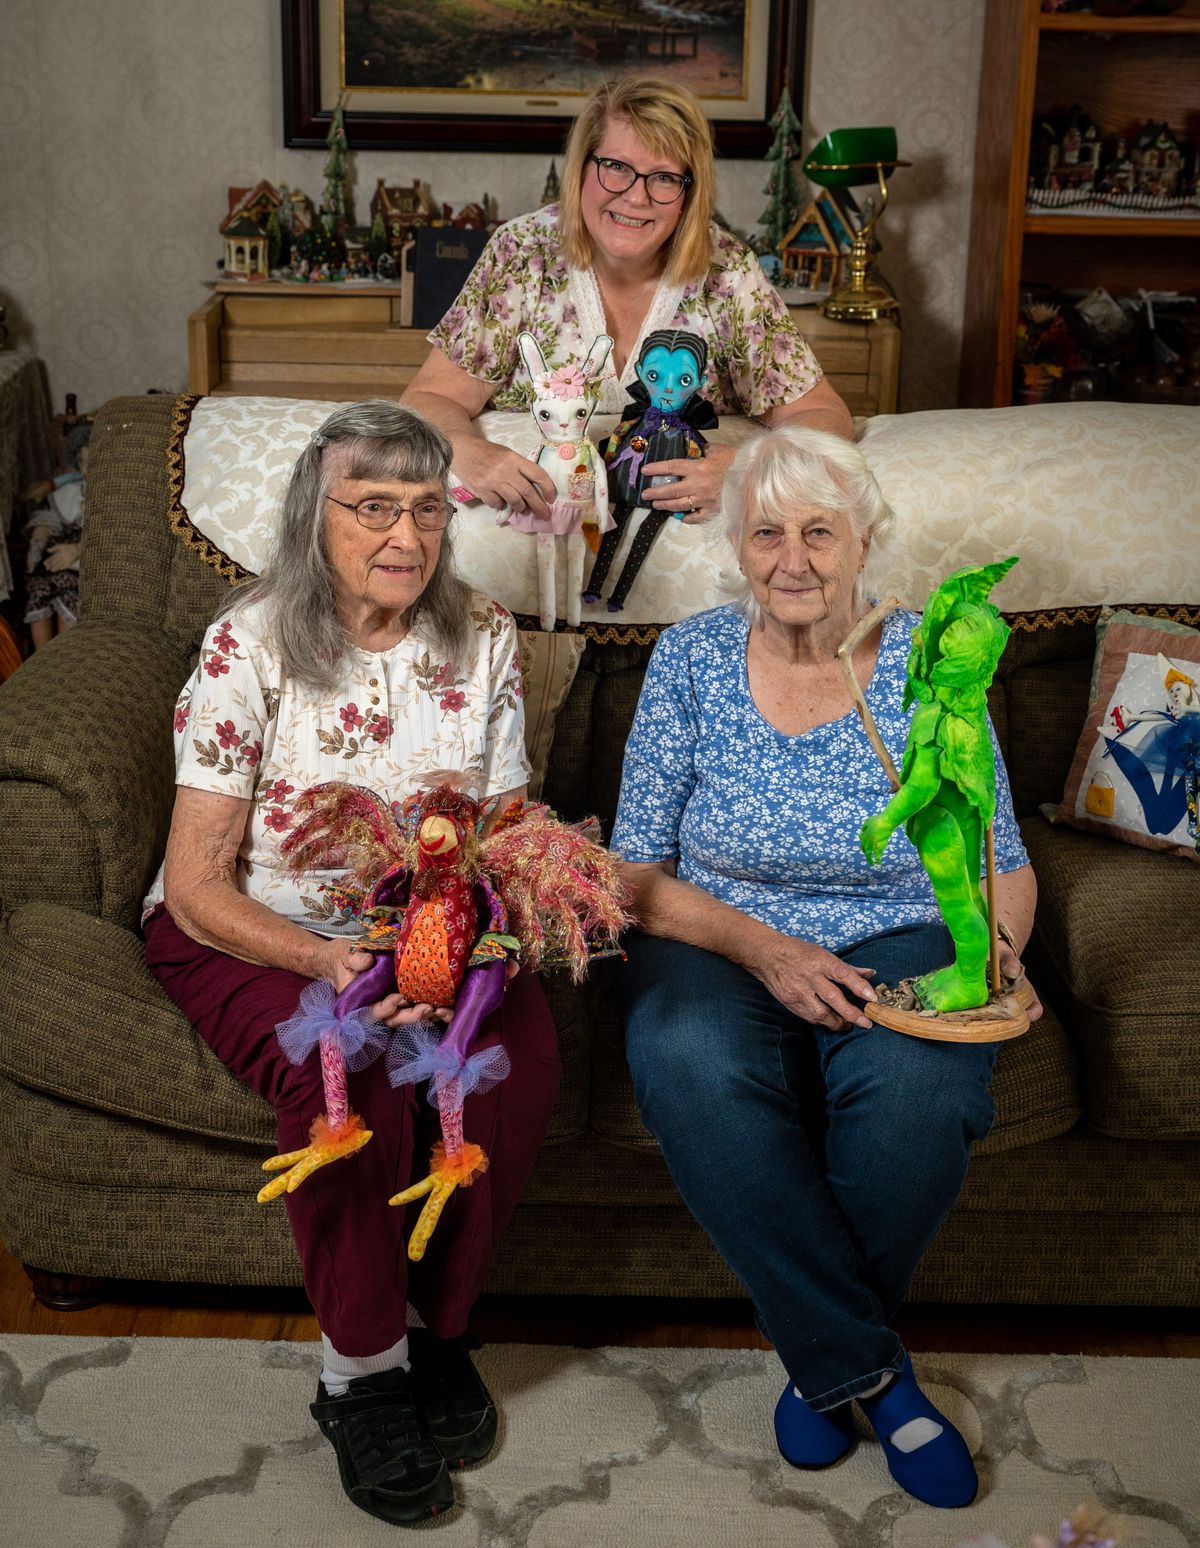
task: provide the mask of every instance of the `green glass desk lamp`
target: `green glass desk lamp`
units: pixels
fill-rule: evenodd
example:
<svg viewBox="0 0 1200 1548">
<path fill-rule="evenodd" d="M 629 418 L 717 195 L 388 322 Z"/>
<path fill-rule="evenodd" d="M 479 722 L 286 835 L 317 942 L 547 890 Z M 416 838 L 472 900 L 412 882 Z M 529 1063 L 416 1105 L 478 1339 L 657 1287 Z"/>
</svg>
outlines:
<svg viewBox="0 0 1200 1548">
<path fill-rule="evenodd" d="M 851 249 L 839 271 L 838 283 L 819 308 L 821 313 L 836 320 L 867 322 L 894 315 L 899 308 L 896 299 L 886 288 L 868 278 L 871 262 L 871 238 L 888 200 L 887 177 L 899 166 L 911 166 L 910 162 L 898 160 L 896 130 L 890 127 L 860 127 L 832 131 L 815 146 L 801 167 L 806 176 L 824 188 L 856 187 L 878 182 L 879 198 L 877 208 L 854 235 Z"/>
</svg>

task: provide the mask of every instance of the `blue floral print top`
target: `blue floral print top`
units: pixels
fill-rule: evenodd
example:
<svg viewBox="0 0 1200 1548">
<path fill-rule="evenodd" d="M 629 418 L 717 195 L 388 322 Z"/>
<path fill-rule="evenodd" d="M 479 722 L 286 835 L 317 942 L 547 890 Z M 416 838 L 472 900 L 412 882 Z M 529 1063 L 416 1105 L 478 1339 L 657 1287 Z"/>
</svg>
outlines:
<svg viewBox="0 0 1200 1548">
<path fill-rule="evenodd" d="M 855 712 L 796 736 L 781 734 L 760 714 L 749 692 L 746 662 L 748 621 L 732 607 L 722 607 L 693 616 L 663 632 L 649 663 L 626 753 L 612 848 L 632 862 L 677 861 L 677 875 L 781 932 L 838 951 L 884 931 L 939 918 L 932 890 L 915 849 L 901 828 L 892 840 L 879 867 L 868 865 L 857 840 L 862 820 L 887 805 L 890 784 Z M 915 614 L 896 611 L 885 622 L 876 667 L 864 694 L 886 745 L 899 768 L 911 715 L 900 708 Z M 996 870 L 1007 873 L 1026 864 L 1003 763 L 997 747 L 995 835 Z"/>
</svg>

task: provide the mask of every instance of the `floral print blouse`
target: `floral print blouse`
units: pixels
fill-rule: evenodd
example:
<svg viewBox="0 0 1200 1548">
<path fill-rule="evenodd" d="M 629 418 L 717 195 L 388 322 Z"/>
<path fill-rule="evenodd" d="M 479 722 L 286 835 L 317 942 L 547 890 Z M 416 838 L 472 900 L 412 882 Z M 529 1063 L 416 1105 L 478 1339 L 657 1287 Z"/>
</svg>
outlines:
<svg viewBox="0 0 1200 1548">
<path fill-rule="evenodd" d="M 857 839 L 864 817 L 883 809 L 893 792 L 855 712 L 794 737 L 776 730 L 758 711 L 749 690 L 746 662 L 748 622 L 729 606 L 695 615 L 663 632 L 649 663 L 627 748 L 612 848 L 631 862 L 678 860 L 677 875 L 781 932 L 839 951 L 897 927 L 934 921 L 940 916 L 917 852 L 901 828 L 891 841 L 879 866 L 868 865 Z M 877 664 L 864 693 L 885 744 L 899 768 L 912 712 L 900 709 L 915 614 L 895 611 L 885 622 Z M 1014 817 L 1005 769 L 993 735 L 996 772 L 995 849 L 998 872 L 1012 871 L 1028 863 Z"/>
<path fill-rule="evenodd" d="M 493 235 L 453 306 L 428 337 L 452 361 L 477 379 L 497 385 L 490 406 L 500 409 L 527 408 L 531 396 L 522 368 L 516 339 L 522 330 L 534 334 L 550 367 L 582 365 L 594 336 L 607 331 L 602 300 L 593 271 L 570 269 L 558 246 L 557 206 L 552 205 L 504 224 Z M 634 371 L 643 337 L 658 328 L 682 328 L 704 336 L 709 352 L 706 392 L 717 413 L 761 417 L 770 409 L 799 399 L 822 379 L 822 370 L 751 250 L 732 235 L 712 225 L 712 262 L 704 277 L 681 286 L 662 278 L 622 377 L 605 379 L 598 407 L 601 413 L 618 413 L 635 378 Z"/>
<path fill-rule="evenodd" d="M 435 771 L 456 771 L 472 777 L 474 794 L 481 799 L 525 784 L 529 775 L 515 622 L 503 608 L 476 593 L 471 604 L 472 636 L 466 660 L 453 664 L 423 635 L 419 617 L 406 638 L 385 652 L 352 651 L 342 684 L 334 692 L 312 689 L 288 679 L 267 640 L 261 604 L 245 606 L 208 628 L 195 672 L 181 692 L 173 715 L 178 785 L 252 800 L 251 813 L 238 857 L 238 887 L 290 920 L 329 935 L 356 933 L 319 887 L 338 873 L 315 873 L 298 881 L 283 866 L 279 846 L 291 826 L 296 797 L 309 786 L 337 779 L 368 787 L 392 801 L 405 799 Z M 144 903 L 144 916 L 163 899 L 162 867 Z"/>
</svg>

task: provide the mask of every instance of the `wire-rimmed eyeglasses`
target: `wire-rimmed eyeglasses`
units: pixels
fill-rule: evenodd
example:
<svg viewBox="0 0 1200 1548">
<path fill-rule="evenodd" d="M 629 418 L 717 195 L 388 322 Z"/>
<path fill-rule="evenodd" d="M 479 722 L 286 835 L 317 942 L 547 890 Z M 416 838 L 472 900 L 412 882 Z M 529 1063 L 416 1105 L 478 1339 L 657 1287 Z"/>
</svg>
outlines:
<svg viewBox="0 0 1200 1548">
<path fill-rule="evenodd" d="M 588 159 L 595 164 L 600 185 L 610 193 L 625 193 L 639 180 L 643 181 L 650 199 L 657 204 L 670 204 L 677 201 L 694 180 L 690 174 L 680 174 L 662 170 L 640 173 L 626 163 L 615 159 L 591 154 Z"/>
<path fill-rule="evenodd" d="M 345 509 L 353 511 L 360 525 L 369 530 L 386 530 L 392 528 L 406 512 L 410 514 L 416 526 L 423 531 L 436 531 L 444 529 L 455 510 L 454 505 L 434 497 L 422 500 L 412 507 L 406 507 L 395 501 L 370 496 L 354 505 L 329 496 L 331 501 Z"/>
</svg>

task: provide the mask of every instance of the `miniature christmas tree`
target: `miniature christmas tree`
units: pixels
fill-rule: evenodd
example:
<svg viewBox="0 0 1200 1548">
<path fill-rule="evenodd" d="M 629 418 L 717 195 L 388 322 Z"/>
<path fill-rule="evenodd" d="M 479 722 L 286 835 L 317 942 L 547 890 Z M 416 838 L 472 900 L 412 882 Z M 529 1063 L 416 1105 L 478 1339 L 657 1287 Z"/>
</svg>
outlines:
<svg viewBox="0 0 1200 1548">
<path fill-rule="evenodd" d="M 278 211 L 272 207 L 266 226 L 266 233 L 268 240 L 268 265 L 271 270 L 278 268 L 287 261 L 288 254 Z"/>
<path fill-rule="evenodd" d="M 326 142 L 329 152 L 323 171 L 325 182 L 320 208 L 320 220 L 326 231 L 341 238 L 348 223 L 345 198 L 345 182 L 348 146 L 343 119 L 344 95 L 339 98 L 334 110 L 330 129 Z"/>
<path fill-rule="evenodd" d="M 377 209 L 370 228 L 370 234 L 368 242 L 368 252 L 373 263 L 378 263 L 379 258 L 389 251 L 389 244 L 386 230 L 381 211 Z"/>
<path fill-rule="evenodd" d="M 802 127 L 795 114 L 789 91 L 785 85 L 775 112 L 769 122 L 776 131 L 775 139 L 765 158 L 772 163 L 770 178 L 762 191 L 769 196 L 769 203 L 759 219 L 760 225 L 766 228 L 761 248 L 767 252 L 777 252 L 798 216 L 801 198 L 792 163 L 799 151 L 793 136 L 800 133 Z"/>
</svg>

